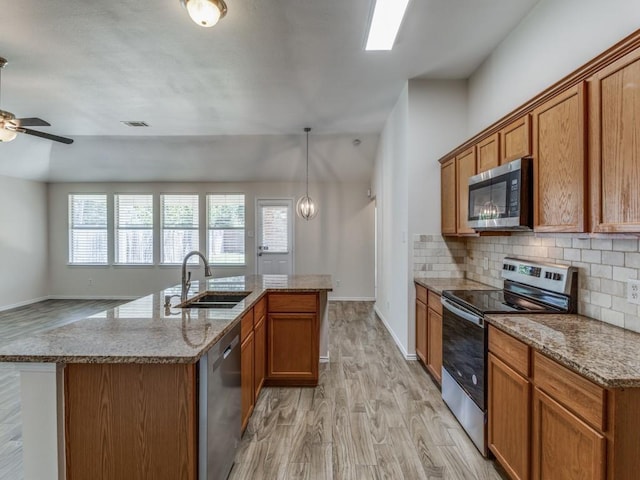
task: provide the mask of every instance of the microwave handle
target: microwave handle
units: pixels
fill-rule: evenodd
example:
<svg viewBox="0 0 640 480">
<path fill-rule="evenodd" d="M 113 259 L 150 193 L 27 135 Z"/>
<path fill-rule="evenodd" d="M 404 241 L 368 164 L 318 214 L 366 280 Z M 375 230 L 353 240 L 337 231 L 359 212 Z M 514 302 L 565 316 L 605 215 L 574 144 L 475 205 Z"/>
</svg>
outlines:
<svg viewBox="0 0 640 480">
<path fill-rule="evenodd" d="M 471 313 L 455 305 L 450 301 L 444 297 L 441 297 L 441 302 L 444 308 L 445 308 L 455 315 L 476 325 L 481 327 L 485 324 L 483 318 L 477 315 Z"/>
</svg>

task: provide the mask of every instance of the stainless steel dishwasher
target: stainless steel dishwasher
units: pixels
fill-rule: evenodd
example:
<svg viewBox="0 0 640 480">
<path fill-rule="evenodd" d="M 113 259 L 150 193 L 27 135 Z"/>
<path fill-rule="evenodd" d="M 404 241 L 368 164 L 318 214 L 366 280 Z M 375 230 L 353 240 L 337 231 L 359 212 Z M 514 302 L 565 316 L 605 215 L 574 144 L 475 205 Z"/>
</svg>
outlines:
<svg viewBox="0 0 640 480">
<path fill-rule="evenodd" d="M 199 363 L 199 468 L 198 480 L 226 480 L 233 466 L 236 449 L 240 441 L 241 427 L 241 381 L 240 324 L 238 324 L 210 349 L 201 359 Z"/>
</svg>

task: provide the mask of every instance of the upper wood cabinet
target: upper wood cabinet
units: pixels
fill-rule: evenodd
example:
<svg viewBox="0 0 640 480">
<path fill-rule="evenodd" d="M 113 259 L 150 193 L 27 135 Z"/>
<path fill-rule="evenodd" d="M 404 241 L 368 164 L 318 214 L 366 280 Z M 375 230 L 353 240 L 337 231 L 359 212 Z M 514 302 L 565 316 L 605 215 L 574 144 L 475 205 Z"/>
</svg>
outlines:
<svg viewBox="0 0 640 480">
<path fill-rule="evenodd" d="M 456 222 L 457 224 L 457 217 L 456 213 L 457 209 L 456 189 L 455 158 L 452 158 L 441 165 L 441 231 L 443 235 L 455 235 L 457 231 Z"/>
<path fill-rule="evenodd" d="M 469 198 L 468 187 L 468 178 L 476 174 L 476 148 L 472 147 L 456 157 L 456 174 L 457 196 L 458 204 L 456 225 L 458 234 L 475 234 L 474 230 L 468 226 L 467 222 L 468 216 L 468 202 Z"/>
<path fill-rule="evenodd" d="M 581 83 L 556 96 L 533 111 L 534 195 L 534 230 L 540 232 L 584 232 L 586 224 L 585 185 L 586 181 L 585 118 L 585 104 L 584 85 Z"/>
<path fill-rule="evenodd" d="M 592 228 L 593 232 L 640 232 L 640 48 L 623 57 L 597 73 L 589 81 L 589 110 L 590 162 Z"/>
<path fill-rule="evenodd" d="M 500 162 L 499 133 L 496 133 L 483 140 L 477 144 L 477 173 L 481 173 L 497 166 L 499 166 Z"/>
<path fill-rule="evenodd" d="M 531 137 L 530 116 L 527 114 L 500 130 L 499 134 L 500 138 L 500 165 L 516 159 L 532 155 L 531 142 Z"/>
</svg>

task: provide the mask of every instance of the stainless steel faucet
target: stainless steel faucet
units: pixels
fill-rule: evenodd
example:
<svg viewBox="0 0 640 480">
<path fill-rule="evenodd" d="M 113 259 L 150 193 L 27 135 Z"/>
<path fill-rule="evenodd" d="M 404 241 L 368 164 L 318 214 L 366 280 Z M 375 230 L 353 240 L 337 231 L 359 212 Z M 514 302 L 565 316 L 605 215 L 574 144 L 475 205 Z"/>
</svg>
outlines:
<svg viewBox="0 0 640 480">
<path fill-rule="evenodd" d="M 186 301 L 188 292 L 190 288 L 191 284 L 191 272 L 187 272 L 187 263 L 190 257 L 194 255 L 198 255 L 202 260 L 204 264 L 205 269 L 204 273 L 205 277 L 212 277 L 212 272 L 207 260 L 201 252 L 197 251 L 190 251 L 185 257 L 182 264 L 181 291 L 181 302 Z"/>
</svg>

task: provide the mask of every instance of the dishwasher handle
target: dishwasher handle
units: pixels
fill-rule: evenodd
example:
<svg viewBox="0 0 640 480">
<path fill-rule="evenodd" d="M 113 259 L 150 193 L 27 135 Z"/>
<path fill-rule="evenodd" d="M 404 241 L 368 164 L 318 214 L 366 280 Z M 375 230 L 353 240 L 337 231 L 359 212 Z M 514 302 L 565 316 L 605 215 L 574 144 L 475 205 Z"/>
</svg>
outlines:
<svg viewBox="0 0 640 480">
<path fill-rule="evenodd" d="M 211 362 L 211 369 L 216 370 L 220 365 L 231 353 L 239 344 L 239 335 L 236 335 L 233 339 L 227 346 L 220 355 Z"/>
</svg>

